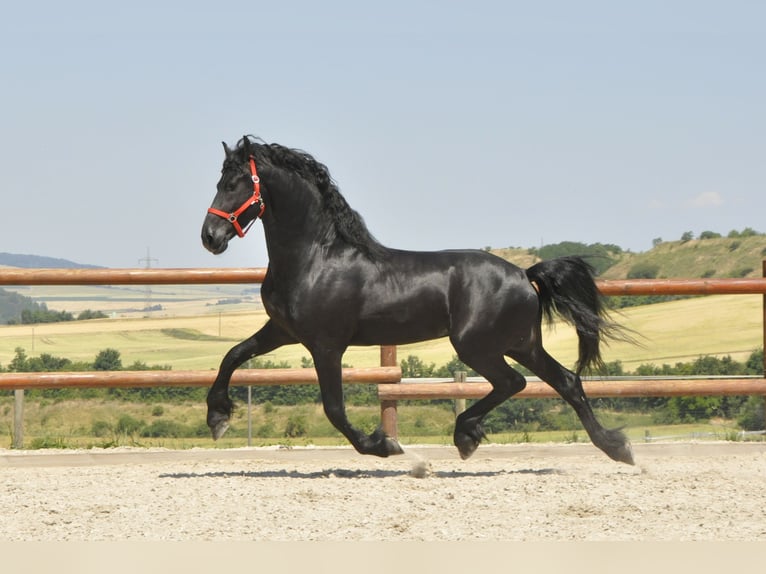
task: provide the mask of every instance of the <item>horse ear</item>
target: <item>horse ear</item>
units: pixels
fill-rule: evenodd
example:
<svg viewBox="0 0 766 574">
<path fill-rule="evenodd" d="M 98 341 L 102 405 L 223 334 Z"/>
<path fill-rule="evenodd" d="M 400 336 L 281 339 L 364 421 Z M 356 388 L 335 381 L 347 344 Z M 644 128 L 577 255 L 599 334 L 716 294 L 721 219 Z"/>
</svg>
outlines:
<svg viewBox="0 0 766 574">
<path fill-rule="evenodd" d="M 225 142 L 222 142 L 222 143 L 225 153 L 226 158 L 229 159 L 232 155 L 232 151 Z"/>
</svg>

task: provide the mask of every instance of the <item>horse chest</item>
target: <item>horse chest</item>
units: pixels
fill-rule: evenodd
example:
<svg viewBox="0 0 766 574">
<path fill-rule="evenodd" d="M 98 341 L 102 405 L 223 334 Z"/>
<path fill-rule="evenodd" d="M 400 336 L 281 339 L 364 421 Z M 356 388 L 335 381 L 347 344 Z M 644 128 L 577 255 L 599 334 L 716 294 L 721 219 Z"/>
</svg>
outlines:
<svg viewBox="0 0 766 574">
<path fill-rule="evenodd" d="M 274 286 L 262 293 L 262 300 L 266 311 L 270 318 L 301 341 L 314 338 L 318 333 L 334 333 L 348 330 L 350 302 L 347 298 L 340 298 L 331 293 L 321 289 L 309 289 L 304 286 Z"/>
</svg>

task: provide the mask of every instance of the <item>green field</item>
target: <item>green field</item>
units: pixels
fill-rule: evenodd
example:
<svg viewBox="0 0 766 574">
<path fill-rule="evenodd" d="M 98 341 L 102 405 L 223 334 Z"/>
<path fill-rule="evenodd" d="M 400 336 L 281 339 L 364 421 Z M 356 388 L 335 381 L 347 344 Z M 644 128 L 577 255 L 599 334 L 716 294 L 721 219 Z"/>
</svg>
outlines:
<svg viewBox="0 0 766 574">
<path fill-rule="evenodd" d="M 215 369 L 226 351 L 236 343 L 250 335 L 265 322 L 266 316 L 257 301 L 251 300 L 232 306 L 215 305 L 216 298 L 203 298 L 165 302 L 163 311 L 147 314 L 135 313 L 108 319 L 32 325 L 0 326 L 0 365 L 7 366 L 15 354 L 15 348 L 22 347 L 30 357 L 45 353 L 78 361 L 92 361 L 100 350 L 111 348 L 120 351 L 124 366 L 139 361 L 149 364 L 169 365 L 174 369 Z M 643 363 L 664 364 L 693 360 L 702 355 L 730 355 L 737 360 L 743 360 L 755 349 L 763 345 L 763 298 L 758 295 L 724 295 L 694 298 L 627 309 L 615 317 L 624 325 L 639 334 L 643 345 L 637 346 L 617 341 L 604 349 L 606 361 L 621 361 L 628 372 Z M 574 331 L 566 325 L 557 324 L 545 334 L 545 345 L 551 354 L 570 367 L 576 359 L 577 345 Z M 418 355 L 425 363 L 446 364 L 455 353 L 446 339 L 398 347 L 399 360 L 411 354 Z M 344 362 L 355 367 L 379 365 L 379 350 L 375 347 L 357 347 L 348 349 Z M 285 361 L 296 368 L 308 353 L 301 345 L 281 348 L 266 358 L 276 361 Z M 98 302 L 90 302 L 90 308 L 99 309 Z"/>
</svg>

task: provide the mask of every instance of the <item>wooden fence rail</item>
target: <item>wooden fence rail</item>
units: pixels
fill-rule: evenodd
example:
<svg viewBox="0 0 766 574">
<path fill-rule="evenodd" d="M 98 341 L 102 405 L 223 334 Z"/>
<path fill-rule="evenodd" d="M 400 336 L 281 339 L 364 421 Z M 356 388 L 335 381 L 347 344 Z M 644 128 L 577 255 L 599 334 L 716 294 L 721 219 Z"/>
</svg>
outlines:
<svg viewBox="0 0 766 574">
<path fill-rule="evenodd" d="M 97 371 L 75 372 L 13 373 L 0 373 L 0 390 L 80 388 L 140 388 L 166 386 L 210 386 L 214 382 L 217 372 L 212 370 L 204 371 L 176 371 L 158 370 L 156 371 Z M 258 385 L 262 386 L 277 385 L 317 384 L 318 380 L 314 368 L 289 368 L 287 369 L 239 369 L 232 375 L 231 384 L 237 386 Z M 343 382 L 349 384 L 379 384 L 398 383 L 401 379 L 401 369 L 397 367 L 375 367 L 371 368 L 343 368 Z"/>
<path fill-rule="evenodd" d="M 267 268 L 169 268 L 139 269 L 133 268 L 113 269 L 39 269 L 0 268 L 0 285 L 123 285 L 127 284 L 146 285 L 263 283 Z M 707 279 L 659 279 L 597 280 L 598 289 L 605 295 L 661 295 L 766 294 L 766 278 L 739 278 L 729 279 L 711 278 Z"/>
<path fill-rule="evenodd" d="M 738 294 L 766 294 L 766 271 L 764 277 L 758 278 L 706 279 L 647 279 L 625 280 L 605 280 L 597 281 L 599 291 L 606 296 L 622 295 L 626 296 L 647 295 L 715 295 Z M 766 270 L 766 260 L 764 264 Z"/>
<path fill-rule="evenodd" d="M 1 268 L 0 285 L 74 285 L 241 284 L 262 283 L 266 273 L 266 268 L 239 269 L 217 268 L 189 269 L 29 269 Z M 479 398 L 488 392 L 489 384 L 485 382 L 445 383 L 401 382 L 401 372 L 397 366 L 396 347 L 381 347 L 381 367 L 365 369 L 344 369 L 344 381 L 350 383 L 378 383 L 383 428 L 392 436 L 397 437 L 397 401 L 404 399 L 464 398 Z M 207 386 L 215 379 L 215 371 L 121 371 L 115 372 L 59 373 L 0 373 L 0 389 L 13 389 L 17 392 L 15 421 L 21 419 L 19 393 L 31 388 L 94 387 Z M 673 396 L 710 395 L 766 395 L 766 379 L 756 378 L 712 379 L 607 380 L 584 381 L 586 392 L 593 397 Z M 766 261 L 763 261 L 763 278 L 725 279 L 646 279 L 597 281 L 598 288 L 605 295 L 677 295 L 764 294 L 764 342 L 766 347 Z M 231 384 L 251 385 L 282 384 L 311 384 L 317 382 L 314 369 L 237 370 Z M 544 383 L 531 381 L 519 397 L 551 397 L 557 395 Z M 14 438 L 15 447 L 20 440 L 18 429 Z"/>
<path fill-rule="evenodd" d="M 682 379 L 678 378 L 621 380 L 583 380 L 584 390 L 588 396 L 601 398 L 655 397 L 689 396 L 693 395 L 716 396 L 766 395 L 766 378 L 712 378 Z M 454 382 L 420 382 L 416 379 L 407 379 L 398 384 L 379 385 L 378 395 L 381 400 L 393 401 L 407 399 L 425 400 L 458 398 L 477 399 L 486 395 L 492 388 L 488 382 L 482 381 Z M 555 390 L 543 381 L 528 381 L 526 388 L 513 398 L 560 398 Z"/>
<path fill-rule="evenodd" d="M 266 273 L 266 268 L 194 268 L 116 269 L 34 269 L 0 268 L 0 285 L 124 285 L 128 284 L 147 285 L 215 284 L 262 283 Z"/>
</svg>

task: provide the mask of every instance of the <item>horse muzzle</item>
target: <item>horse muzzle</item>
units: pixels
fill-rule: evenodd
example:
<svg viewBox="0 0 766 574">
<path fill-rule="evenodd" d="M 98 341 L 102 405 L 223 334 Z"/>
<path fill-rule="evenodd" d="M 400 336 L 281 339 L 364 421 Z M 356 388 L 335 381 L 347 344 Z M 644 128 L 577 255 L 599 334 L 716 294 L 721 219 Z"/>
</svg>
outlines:
<svg viewBox="0 0 766 574">
<path fill-rule="evenodd" d="M 202 244 L 207 250 L 216 255 L 223 253 L 227 249 L 229 241 L 233 235 L 231 226 L 220 225 L 222 220 L 208 215 L 203 225 L 201 233 Z"/>
</svg>

